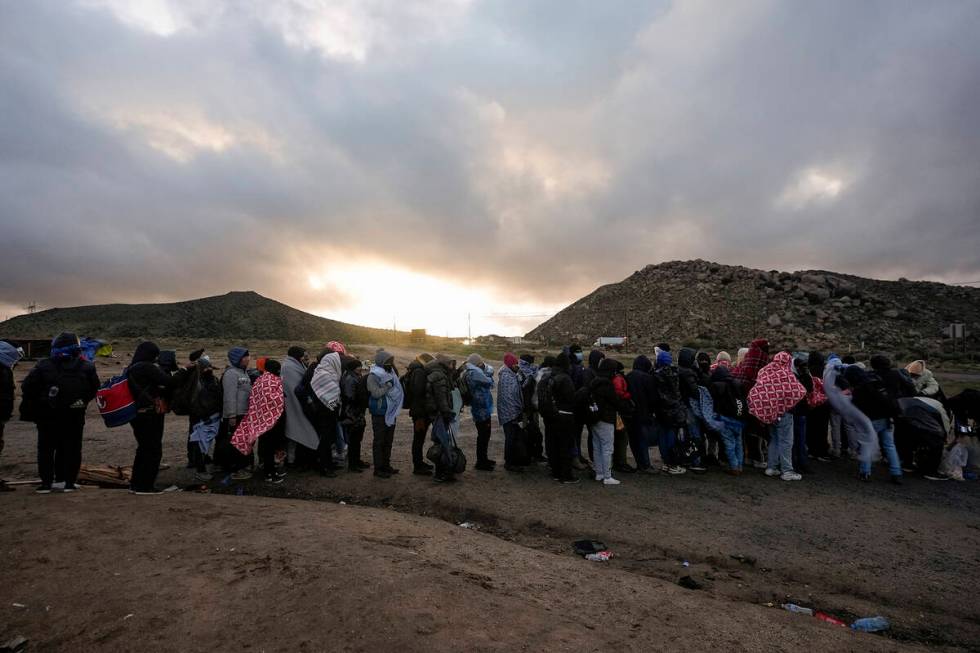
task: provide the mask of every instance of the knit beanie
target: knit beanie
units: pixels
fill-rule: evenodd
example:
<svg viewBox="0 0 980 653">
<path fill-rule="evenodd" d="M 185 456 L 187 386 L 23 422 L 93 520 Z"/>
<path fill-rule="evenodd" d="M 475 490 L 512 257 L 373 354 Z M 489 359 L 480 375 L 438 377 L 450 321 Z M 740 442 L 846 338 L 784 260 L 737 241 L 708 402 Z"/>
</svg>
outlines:
<svg viewBox="0 0 980 653">
<path fill-rule="evenodd" d="M 484 363 L 483 359 L 480 355 L 476 353 L 471 353 L 467 359 L 467 363 L 468 363 L 477 367 L 483 367 Z"/>
<path fill-rule="evenodd" d="M 503 360 L 505 366 L 509 368 L 518 365 L 518 360 L 517 356 L 509 352 L 505 354 Z"/>
<path fill-rule="evenodd" d="M 233 367 L 240 367 L 243 358 L 249 355 L 249 351 L 243 347 L 232 347 L 228 353 L 228 360 Z"/>
</svg>

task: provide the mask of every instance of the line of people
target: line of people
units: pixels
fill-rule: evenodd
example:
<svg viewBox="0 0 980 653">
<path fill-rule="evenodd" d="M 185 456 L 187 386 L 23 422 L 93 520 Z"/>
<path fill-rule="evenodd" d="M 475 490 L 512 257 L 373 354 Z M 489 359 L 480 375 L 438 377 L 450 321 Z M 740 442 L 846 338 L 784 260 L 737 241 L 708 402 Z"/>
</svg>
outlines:
<svg viewBox="0 0 980 653">
<path fill-rule="evenodd" d="M 586 365 L 581 347 L 572 344 L 537 366 L 534 355 L 506 353 L 499 373 L 474 352 L 460 365 L 447 355 L 419 354 L 400 376 L 392 353 L 379 349 L 367 369 L 341 342 L 330 341 L 312 361 L 303 346 L 290 347 L 282 361 L 259 357 L 253 370 L 249 350 L 233 346 L 219 378 L 205 350 L 192 351 L 186 364 L 178 366 L 175 354 L 147 341 L 139 344 L 125 373 L 137 411 L 130 424 L 136 443 L 130 490 L 142 496 L 166 491 L 157 487 L 166 413 L 187 416 L 187 460 L 201 482 L 210 481 L 216 467 L 236 480 L 248 479 L 260 468 L 267 483 L 281 484 L 288 469 L 310 468 L 329 478 L 345 467 L 350 474 L 369 470 L 385 480 L 400 472 L 390 464 L 396 421 L 406 408 L 414 431 L 411 446 L 413 473 L 452 483 L 466 461 L 454 438 L 464 408 L 468 408 L 477 433 L 475 470 L 493 472 L 497 462 L 488 457 L 494 412 L 504 436 L 504 469 L 515 474 L 546 462 L 555 481 L 576 484 L 584 473 L 607 486 L 621 484 L 614 474 L 703 473 L 715 462 L 737 477 L 747 465 L 786 481 L 797 481 L 810 471 L 809 460 L 851 456 L 859 460 L 859 479 L 870 480 L 872 461 L 883 451 L 892 482 L 900 483 L 903 473 L 916 470 L 929 479 L 963 478 L 962 469 L 974 463 L 975 437 L 949 446 L 954 425 L 968 435 L 977 421 L 975 396 L 947 400 L 922 360 L 900 371 L 883 355 L 871 357 L 869 369 L 849 358 L 781 351 L 770 357 L 768 341 L 758 338 L 733 357 L 723 351 L 713 356 L 687 347 L 679 350 L 676 366 L 668 343 L 655 346 L 653 358 L 636 356 L 628 373 L 620 362 L 593 349 Z M 39 492 L 76 490 L 86 408 L 100 384 L 94 366 L 82 357 L 77 336 L 65 332 L 53 340 L 51 356 L 39 362 L 22 383 L 21 418 L 37 423 Z M 904 420 L 902 400 L 913 398 L 946 417 L 941 436 L 920 437 L 915 419 Z M 6 343 L 0 343 L 0 422 L 8 420 L 13 407 L 12 370 L 20 354 Z M 373 434 L 371 463 L 362 459 L 362 445 L 369 417 Z M 660 464 L 654 464 L 653 447 L 659 452 Z M 425 454 L 427 436 L 434 444 Z"/>
</svg>

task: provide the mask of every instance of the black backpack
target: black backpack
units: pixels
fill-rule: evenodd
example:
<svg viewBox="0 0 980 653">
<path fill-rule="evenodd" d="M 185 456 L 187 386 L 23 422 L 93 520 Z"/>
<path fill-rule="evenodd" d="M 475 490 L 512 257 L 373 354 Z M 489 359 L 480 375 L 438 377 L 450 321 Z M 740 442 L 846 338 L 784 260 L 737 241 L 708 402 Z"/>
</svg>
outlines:
<svg viewBox="0 0 980 653">
<path fill-rule="evenodd" d="M 411 385 L 411 381 L 414 369 L 410 369 L 398 379 L 403 391 L 403 395 L 402 408 L 410 410 L 412 408 L 413 396 Z"/>
<path fill-rule="evenodd" d="M 311 365 L 307 370 L 301 381 L 294 389 L 294 394 L 299 401 L 305 416 L 312 422 L 317 419 L 322 409 L 326 409 L 316 395 L 312 388 L 312 381 L 315 371 L 315 366 Z"/>
<path fill-rule="evenodd" d="M 537 385 L 536 389 L 537 405 L 537 409 L 540 414 L 547 418 L 555 418 L 558 414 L 558 409 L 553 395 L 554 375 L 552 374 L 542 379 Z"/>
<path fill-rule="evenodd" d="M 200 376 L 200 369 L 196 366 L 187 373 L 180 386 L 174 391 L 171 402 L 171 410 L 176 415 L 183 416 L 190 415 L 194 404 L 201 389 Z"/>
<path fill-rule="evenodd" d="M 50 382 L 47 384 L 46 399 L 48 407 L 56 411 L 80 410 L 84 411 L 93 394 L 87 369 L 89 364 L 80 358 L 75 358 L 58 364 L 55 362 Z"/>
<path fill-rule="evenodd" d="M 466 374 L 467 370 L 465 366 L 457 370 L 457 371 L 454 381 L 455 386 L 459 390 L 463 406 L 471 406 L 472 395 L 466 380 Z"/>
</svg>

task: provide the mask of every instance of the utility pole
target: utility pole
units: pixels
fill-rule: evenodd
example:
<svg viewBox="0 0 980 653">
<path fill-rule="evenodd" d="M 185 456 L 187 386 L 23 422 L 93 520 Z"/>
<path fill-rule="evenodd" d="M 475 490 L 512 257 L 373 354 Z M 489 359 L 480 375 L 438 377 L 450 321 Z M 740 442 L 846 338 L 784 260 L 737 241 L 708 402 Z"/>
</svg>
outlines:
<svg viewBox="0 0 980 653">
<path fill-rule="evenodd" d="M 471 313 L 467 313 L 468 329 L 468 340 L 472 343 L 471 321 Z"/>
<path fill-rule="evenodd" d="M 629 342 L 629 309 L 628 307 L 624 309 L 624 320 L 625 342 L 628 348 Z"/>
</svg>

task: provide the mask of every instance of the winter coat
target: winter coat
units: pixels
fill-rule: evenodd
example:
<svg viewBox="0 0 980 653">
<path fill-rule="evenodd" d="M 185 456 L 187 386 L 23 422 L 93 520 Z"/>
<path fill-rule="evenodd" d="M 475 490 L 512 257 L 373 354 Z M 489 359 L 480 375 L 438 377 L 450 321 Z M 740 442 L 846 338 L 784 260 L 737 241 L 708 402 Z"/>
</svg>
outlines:
<svg viewBox="0 0 980 653">
<path fill-rule="evenodd" d="M 591 398 L 598 408 L 598 417 L 599 421 L 612 424 L 616 424 L 616 416 L 623 406 L 624 402 L 617 393 L 613 380 L 614 369 L 612 365 L 601 365 L 596 371 L 595 377 L 591 382 L 589 387 Z"/>
<path fill-rule="evenodd" d="M 470 392 L 471 398 L 470 403 L 471 413 L 475 422 L 487 421 L 492 416 L 494 405 L 492 391 L 495 385 L 492 376 L 488 376 L 483 369 L 467 362 L 464 372 L 467 386 Z"/>
<path fill-rule="evenodd" d="M 413 420 L 427 417 L 426 401 L 427 389 L 427 379 L 428 373 L 426 368 L 428 364 L 424 365 L 417 360 L 413 360 L 409 365 L 407 369 L 407 376 L 404 391 L 409 397 L 409 403 L 410 407 L 409 414 Z"/>
<path fill-rule="evenodd" d="M 226 419 L 244 416 L 248 411 L 248 406 L 251 387 L 251 380 L 246 371 L 238 367 L 227 367 L 221 378 L 223 397 L 222 417 Z"/>
<path fill-rule="evenodd" d="M 700 396 L 700 392 L 698 388 L 700 384 L 700 370 L 696 367 L 695 350 L 688 348 L 683 348 L 679 351 L 677 372 L 681 397 L 686 403 L 689 400 L 699 400 Z"/>
<path fill-rule="evenodd" d="M 784 351 L 776 354 L 771 362 L 760 370 L 755 383 L 749 391 L 748 396 L 750 413 L 764 424 L 771 425 L 776 423 L 781 417 L 792 409 L 806 394 L 806 390 L 793 373 L 791 355 Z"/>
<path fill-rule="evenodd" d="M 933 397 L 940 393 L 940 386 L 932 372 L 925 367 L 925 363 L 921 360 L 917 360 L 910 364 L 906 369 L 910 374 L 917 394 L 921 396 Z"/>
<path fill-rule="evenodd" d="M 94 365 L 78 356 L 65 358 L 50 358 L 39 361 L 22 383 L 23 401 L 34 407 L 33 420 L 37 422 L 52 422 L 70 418 L 84 423 L 84 407 L 96 396 L 100 383 Z M 70 374 L 80 381 L 80 393 L 79 400 L 84 406 L 60 409 L 52 406 L 48 401 L 49 391 L 63 374 Z"/>
<path fill-rule="evenodd" d="M 686 424 L 687 418 L 686 408 L 681 398 L 677 368 L 673 366 L 664 366 L 657 370 L 653 376 L 656 395 L 656 401 L 654 410 L 656 421 L 666 427 L 676 428 Z"/>
<path fill-rule="evenodd" d="M 844 375 L 851 387 L 853 405 L 863 413 L 871 420 L 886 419 L 895 417 L 901 412 L 896 398 L 889 393 L 886 385 L 877 373 L 865 371 L 856 366 L 849 366 L 844 370 Z"/>
<path fill-rule="evenodd" d="M 519 420 L 523 414 L 523 395 L 520 380 L 517 373 L 504 365 L 500 371 L 497 392 L 497 410 L 498 420 L 501 425 Z"/>
<path fill-rule="evenodd" d="M 708 386 L 717 414 L 730 419 L 745 419 L 748 413 L 746 392 L 742 383 L 735 379 L 728 367 L 719 364 L 711 374 Z"/>
<path fill-rule="evenodd" d="M 453 413 L 453 405 L 452 392 L 453 388 L 452 377 L 452 372 L 445 362 L 436 359 L 428 363 L 424 368 L 426 374 L 424 408 L 426 417 L 433 420 L 441 416 L 447 416 Z"/>
<path fill-rule="evenodd" d="M 551 368 L 551 390 L 556 410 L 565 414 L 570 415 L 574 412 L 576 387 L 567 367 L 562 367 L 556 366 Z"/>
<path fill-rule="evenodd" d="M 652 363 L 647 357 L 640 355 L 633 361 L 633 369 L 626 376 L 627 386 L 634 405 L 633 417 L 645 425 L 652 425 L 657 396 L 653 376 L 651 375 Z"/>
</svg>

